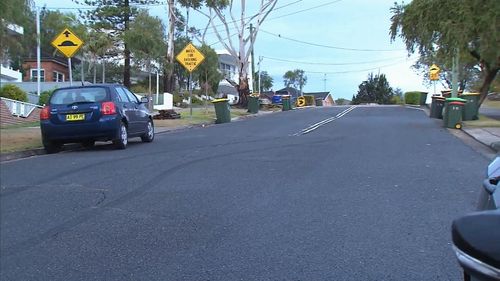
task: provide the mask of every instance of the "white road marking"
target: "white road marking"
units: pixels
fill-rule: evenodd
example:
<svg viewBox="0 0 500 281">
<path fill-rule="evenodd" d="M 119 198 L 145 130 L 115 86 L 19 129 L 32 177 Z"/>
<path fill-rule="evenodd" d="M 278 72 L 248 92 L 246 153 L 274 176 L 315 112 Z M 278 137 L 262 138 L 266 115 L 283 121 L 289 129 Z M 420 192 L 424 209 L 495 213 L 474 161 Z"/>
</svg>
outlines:
<svg viewBox="0 0 500 281">
<path fill-rule="evenodd" d="M 294 136 L 303 135 L 311 132 L 326 124 L 327 124 L 341 118 L 356 108 L 356 106 L 352 106 L 333 117 L 331 117 L 311 125 L 300 132 L 293 135 Z"/>
</svg>

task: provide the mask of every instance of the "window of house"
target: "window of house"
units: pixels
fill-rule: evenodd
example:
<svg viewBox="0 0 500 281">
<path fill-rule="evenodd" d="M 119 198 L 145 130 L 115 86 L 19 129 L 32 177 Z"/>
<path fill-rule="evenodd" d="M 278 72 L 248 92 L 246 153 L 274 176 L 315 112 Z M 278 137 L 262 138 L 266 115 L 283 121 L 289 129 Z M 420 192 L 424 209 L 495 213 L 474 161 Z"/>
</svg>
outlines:
<svg viewBox="0 0 500 281">
<path fill-rule="evenodd" d="M 64 74 L 60 72 L 56 71 L 53 71 L 53 81 L 56 82 L 64 82 Z"/>
<path fill-rule="evenodd" d="M 36 82 L 37 80 L 37 69 L 31 69 L 31 80 L 32 82 Z M 40 80 L 41 82 L 45 82 L 45 73 L 44 69 L 41 69 L 40 72 L 41 75 Z"/>
</svg>

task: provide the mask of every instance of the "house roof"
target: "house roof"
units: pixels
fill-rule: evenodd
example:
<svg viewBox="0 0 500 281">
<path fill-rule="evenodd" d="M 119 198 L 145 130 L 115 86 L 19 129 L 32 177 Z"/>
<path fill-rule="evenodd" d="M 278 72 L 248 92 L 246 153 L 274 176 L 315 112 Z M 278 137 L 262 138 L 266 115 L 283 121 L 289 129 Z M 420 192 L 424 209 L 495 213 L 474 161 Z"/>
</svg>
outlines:
<svg viewBox="0 0 500 281">
<path fill-rule="evenodd" d="M 299 95 L 299 90 L 296 89 L 291 87 L 285 87 L 285 88 L 278 90 L 274 93 L 277 95 L 281 95 L 286 94 L 291 95 L 295 97 Z"/>
<path fill-rule="evenodd" d="M 314 98 L 320 98 L 324 100 L 330 93 L 331 92 L 307 92 L 309 93 L 304 93 L 304 95 L 312 95 L 316 97 Z"/>
<path fill-rule="evenodd" d="M 218 94 L 229 95 L 227 94 L 234 95 L 238 95 L 238 92 L 235 87 L 234 87 L 230 85 L 219 84 L 217 92 Z"/>
<path fill-rule="evenodd" d="M 68 59 L 57 55 L 53 55 L 50 53 L 42 51 L 41 54 L 41 60 L 42 62 L 51 61 L 55 63 L 57 63 L 67 67 L 68 65 Z M 36 54 L 36 50 L 30 50 L 27 57 L 24 58 L 24 62 L 36 62 L 37 58 Z M 75 57 L 72 58 L 72 63 L 74 64 L 78 64 L 82 61 L 81 60 Z"/>
<path fill-rule="evenodd" d="M 272 100 L 273 95 L 274 97 L 274 92 L 272 91 L 265 91 L 261 93 L 260 94 L 260 98 L 266 98 L 270 100 Z"/>
<path fill-rule="evenodd" d="M 228 54 L 219 54 L 218 57 L 220 63 L 224 63 L 229 65 L 233 65 L 236 66 L 236 59 L 232 56 Z"/>
</svg>

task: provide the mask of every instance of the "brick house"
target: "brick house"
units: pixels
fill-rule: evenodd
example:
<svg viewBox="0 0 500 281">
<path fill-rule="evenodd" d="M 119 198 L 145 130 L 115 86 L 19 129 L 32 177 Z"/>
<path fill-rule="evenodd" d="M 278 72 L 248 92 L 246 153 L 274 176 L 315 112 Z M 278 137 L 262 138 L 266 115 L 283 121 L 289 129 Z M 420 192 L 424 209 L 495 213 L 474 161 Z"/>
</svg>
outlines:
<svg viewBox="0 0 500 281">
<path fill-rule="evenodd" d="M 46 54 L 42 54 L 41 59 L 41 82 L 62 82 L 69 81 L 69 72 L 67 59 L 62 57 L 52 56 Z M 23 81 L 26 82 L 37 82 L 37 60 L 36 56 L 31 56 L 24 59 L 23 68 L 24 72 Z"/>
</svg>

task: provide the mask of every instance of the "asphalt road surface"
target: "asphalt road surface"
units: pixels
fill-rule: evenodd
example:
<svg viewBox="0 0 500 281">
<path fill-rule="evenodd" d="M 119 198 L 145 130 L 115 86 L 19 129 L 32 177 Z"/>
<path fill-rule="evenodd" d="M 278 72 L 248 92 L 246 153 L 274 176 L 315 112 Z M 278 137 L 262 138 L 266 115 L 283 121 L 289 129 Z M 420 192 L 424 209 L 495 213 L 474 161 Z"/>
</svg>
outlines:
<svg viewBox="0 0 500 281">
<path fill-rule="evenodd" d="M 126 150 L 115 150 L 108 146 L 35 157 L 1 164 L 0 280 L 399 280 L 460 280 L 461 273 L 451 248 L 450 227 L 452 219 L 473 210 L 489 160 L 441 127 L 441 122 L 428 118 L 422 111 L 401 107 L 317 108 L 281 112 L 237 122 L 158 135 L 152 144 L 133 141 Z"/>
</svg>

